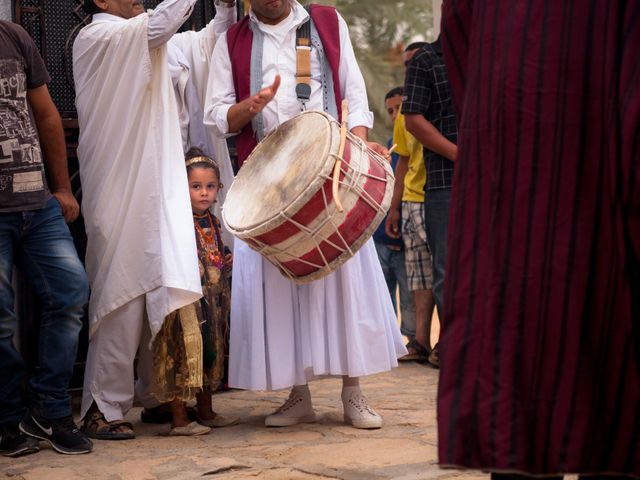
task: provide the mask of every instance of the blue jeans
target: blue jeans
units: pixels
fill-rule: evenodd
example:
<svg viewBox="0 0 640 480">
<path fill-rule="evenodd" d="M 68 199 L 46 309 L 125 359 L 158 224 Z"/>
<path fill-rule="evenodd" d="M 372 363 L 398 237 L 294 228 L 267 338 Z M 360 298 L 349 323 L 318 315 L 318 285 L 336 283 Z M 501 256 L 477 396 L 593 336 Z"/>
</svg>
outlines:
<svg viewBox="0 0 640 480">
<path fill-rule="evenodd" d="M 412 339 L 415 335 L 416 324 L 415 317 L 415 306 L 411 292 L 408 287 L 404 252 L 403 250 L 395 251 L 380 243 L 374 242 L 378 256 L 389 291 L 395 311 L 397 312 L 396 297 L 396 287 L 399 288 L 401 319 L 401 330 L 402 334 Z"/>
<path fill-rule="evenodd" d="M 38 350 L 38 361 L 36 371 L 26 384 L 31 409 L 43 418 L 55 419 L 71 414 L 70 397 L 67 391 L 72 373 L 77 351 L 79 333 L 82 326 L 83 308 L 88 299 L 89 289 L 86 273 L 78 257 L 68 228 L 64 221 L 59 203 L 53 196 L 42 209 L 15 213 L 0 213 L 0 424 L 20 421 L 27 409 L 21 398 L 21 387 L 26 370 L 21 355 L 14 347 L 13 339 L 17 326 L 12 285 L 12 270 L 14 263 L 30 281 L 42 304 Z"/>
<path fill-rule="evenodd" d="M 445 268 L 447 256 L 449 211 L 451 199 L 451 188 L 446 189 L 430 190 L 425 193 L 425 217 L 427 236 L 432 257 L 433 281 L 433 291 L 438 311 L 438 313 L 441 323 L 444 315 L 443 310 L 443 292 L 445 273 Z"/>
</svg>

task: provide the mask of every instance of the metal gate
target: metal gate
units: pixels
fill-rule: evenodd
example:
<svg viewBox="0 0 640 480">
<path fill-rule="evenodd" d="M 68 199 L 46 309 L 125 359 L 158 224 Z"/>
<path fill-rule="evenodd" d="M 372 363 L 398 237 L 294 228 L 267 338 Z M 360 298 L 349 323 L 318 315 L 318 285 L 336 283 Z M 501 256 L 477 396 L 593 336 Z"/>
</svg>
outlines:
<svg viewBox="0 0 640 480">
<path fill-rule="evenodd" d="M 85 12 L 82 6 L 83 0 L 15 0 L 15 21 L 23 26 L 36 42 L 52 77 L 52 81 L 49 86 L 53 99 L 63 118 L 75 117 L 72 63 L 72 45 L 76 35 L 90 20 L 90 16 Z M 192 29 L 197 30 L 204 27 L 215 15 L 215 8 L 212 0 L 198 0 L 193 13 L 181 30 Z M 145 8 L 155 8 L 162 0 L 144 0 Z M 239 14 L 242 14 L 242 2 L 238 2 Z"/>
</svg>

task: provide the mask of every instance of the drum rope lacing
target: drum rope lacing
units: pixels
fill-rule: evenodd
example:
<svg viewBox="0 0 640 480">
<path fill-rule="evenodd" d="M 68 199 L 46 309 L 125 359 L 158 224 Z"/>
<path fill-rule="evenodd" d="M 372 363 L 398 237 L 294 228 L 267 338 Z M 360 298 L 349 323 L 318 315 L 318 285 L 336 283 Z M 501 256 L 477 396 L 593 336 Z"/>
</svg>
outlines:
<svg viewBox="0 0 640 480">
<path fill-rule="evenodd" d="M 336 221 L 336 216 L 346 216 L 337 211 L 334 206 L 333 213 L 329 213 L 329 203 L 325 189 L 321 188 L 325 210 L 325 217 L 318 222 L 312 229 L 294 220 L 292 216 L 281 211 L 277 216 L 283 218 L 283 223 L 288 222 L 310 237 L 324 264 L 324 265 L 311 262 L 295 256 L 281 248 L 266 244 L 253 237 L 252 241 L 258 251 L 281 270 L 286 276 L 293 280 L 300 280 L 286 268 L 283 263 L 292 260 L 316 268 L 319 272 L 313 272 L 314 276 L 319 273 L 330 268 L 330 264 L 320 247 L 322 242 L 343 253 L 331 262 L 334 262 L 343 257 L 348 252 L 348 259 L 356 254 L 339 230 L 339 225 Z M 357 198 L 361 199 L 380 215 L 380 204 L 366 191 L 362 187 L 364 182 L 363 178 L 370 178 L 386 183 L 386 177 L 380 177 L 358 169 L 348 168 L 352 166 L 342 158 L 343 163 L 347 166 L 340 169 L 344 176 L 340 183 L 341 187 L 345 187 L 344 193 L 348 194 L 355 190 L 357 194 Z M 361 158 L 367 158 L 376 162 L 384 167 L 384 163 L 374 154 L 369 153 L 365 155 L 367 148 L 363 141 L 356 142 L 360 147 Z M 328 223 L 332 227 L 331 234 L 319 240 L 315 237 L 319 232 L 327 228 Z M 328 238 L 336 233 L 342 245 L 337 244 Z M 320 177 L 330 182 L 333 176 L 323 175 Z M 339 160 L 338 155 L 329 152 L 329 156 Z"/>
</svg>

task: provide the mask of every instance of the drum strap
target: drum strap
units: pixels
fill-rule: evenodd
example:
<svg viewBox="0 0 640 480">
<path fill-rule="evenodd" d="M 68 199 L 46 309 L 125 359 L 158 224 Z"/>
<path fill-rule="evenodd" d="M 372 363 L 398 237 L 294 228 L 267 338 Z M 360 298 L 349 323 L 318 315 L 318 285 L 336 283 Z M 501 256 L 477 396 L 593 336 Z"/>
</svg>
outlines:
<svg viewBox="0 0 640 480">
<path fill-rule="evenodd" d="M 310 97 L 311 93 L 311 31 L 310 24 L 311 20 L 310 13 L 310 6 L 305 7 L 309 16 L 308 20 L 298 27 L 296 34 L 296 92 L 297 98 L 301 103 L 303 112 L 306 109 L 306 104 Z"/>
<path fill-rule="evenodd" d="M 302 109 L 304 111 L 304 102 L 308 101 L 311 93 L 310 83 L 311 75 L 311 48 L 316 49 L 320 60 L 323 101 L 323 110 L 335 118 L 339 118 L 339 114 L 335 94 L 333 77 L 331 67 L 327 58 L 320 35 L 312 19 L 311 18 L 298 28 L 296 35 L 300 34 L 304 35 L 304 31 L 300 33 L 301 29 L 306 30 L 306 38 L 310 45 L 306 48 L 308 61 L 307 76 L 309 83 L 299 82 L 295 89 L 298 94 L 298 85 L 302 84 L 308 88 L 308 95 L 304 101 L 298 97 L 303 104 Z M 250 64 L 250 96 L 258 93 L 262 87 L 262 63 L 264 39 L 264 34 L 252 21 L 249 25 L 253 35 Z M 254 116 L 251 122 L 251 126 L 257 140 L 259 141 L 265 136 L 262 112 Z M 305 8 L 309 9 L 311 5 Z M 298 47 L 295 52 L 298 53 Z M 298 77 L 298 71 L 295 76 Z"/>
</svg>

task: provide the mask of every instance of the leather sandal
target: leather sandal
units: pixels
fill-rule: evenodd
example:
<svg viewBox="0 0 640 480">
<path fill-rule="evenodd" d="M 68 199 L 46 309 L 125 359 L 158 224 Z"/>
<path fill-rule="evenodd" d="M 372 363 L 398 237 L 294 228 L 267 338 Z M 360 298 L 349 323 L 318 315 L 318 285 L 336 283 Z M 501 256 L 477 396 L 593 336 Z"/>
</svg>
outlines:
<svg viewBox="0 0 640 480">
<path fill-rule="evenodd" d="M 428 356 L 428 363 L 433 367 L 438 369 L 440 368 L 440 364 L 439 353 L 438 344 L 436 344 Z"/>
<path fill-rule="evenodd" d="M 83 421 L 82 431 L 90 438 L 104 440 L 120 440 L 135 439 L 132 423 L 122 420 L 116 420 L 109 422 L 100 411 L 88 412 Z M 117 431 L 121 428 L 129 429 L 129 431 Z"/>
<path fill-rule="evenodd" d="M 419 363 L 426 363 L 431 352 L 430 349 L 417 342 L 418 341 L 414 339 L 407 343 L 406 347 L 409 351 L 409 353 L 397 359 L 400 362 L 404 362 L 415 361 Z"/>
</svg>

